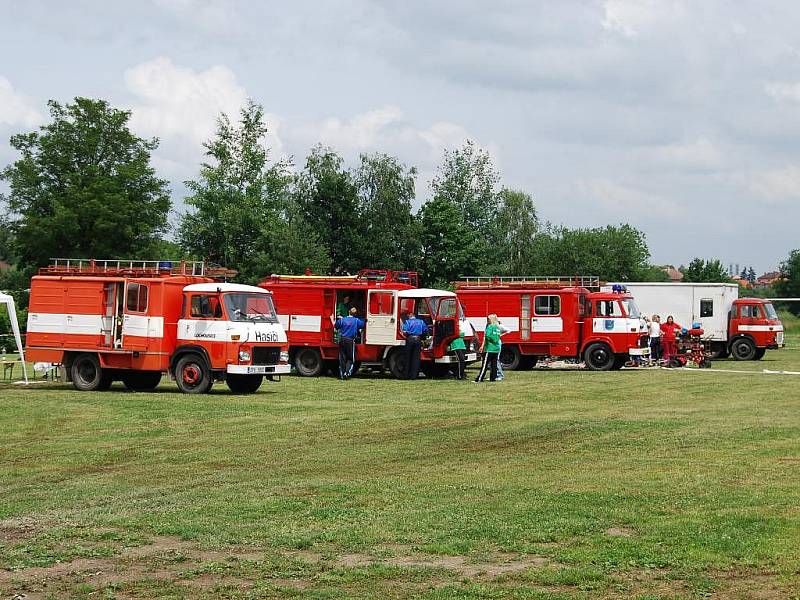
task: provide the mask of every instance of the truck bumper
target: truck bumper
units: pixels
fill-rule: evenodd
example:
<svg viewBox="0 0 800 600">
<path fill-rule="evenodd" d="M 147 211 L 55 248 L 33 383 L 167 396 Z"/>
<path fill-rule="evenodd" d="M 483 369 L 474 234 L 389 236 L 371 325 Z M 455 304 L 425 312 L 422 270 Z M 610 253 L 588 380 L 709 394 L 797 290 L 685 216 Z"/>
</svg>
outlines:
<svg viewBox="0 0 800 600">
<path fill-rule="evenodd" d="M 458 363 L 458 358 L 454 355 L 445 355 L 445 356 L 435 359 L 435 363 L 446 364 L 453 364 Z M 477 354 L 473 352 L 471 353 L 465 353 L 465 362 L 469 363 L 477 361 Z"/>
<path fill-rule="evenodd" d="M 289 374 L 291 370 L 291 366 L 287 364 L 280 364 L 278 365 L 228 365 L 226 371 L 226 372 L 230 374 L 255 375 L 270 375 Z"/>
<path fill-rule="evenodd" d="M 628 352 L 630 356 L 636 356 L 641 357 L 650 355 L 650 348 L 631 348 Z"/>
</svg>

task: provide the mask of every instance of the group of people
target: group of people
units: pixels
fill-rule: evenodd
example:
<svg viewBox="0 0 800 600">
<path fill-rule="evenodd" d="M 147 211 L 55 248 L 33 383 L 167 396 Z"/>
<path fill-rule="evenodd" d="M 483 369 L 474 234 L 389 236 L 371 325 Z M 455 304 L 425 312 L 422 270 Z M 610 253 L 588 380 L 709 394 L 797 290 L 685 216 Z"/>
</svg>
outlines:
<svg viewBox="0 0 800 600">
<path fill-rule="evenodd" d="M 655 361 L 665 360 L 668 363 L 673 355 L 677 354 L 677 333 L 683 328 L 675 322 L 673 316 L 669 315 L 665 323 L 661 323 L 661 319 L 660 315 L 655 314 L 650 318 L 644 317 L 647 324 L 651 357 Z"/>
</svg>

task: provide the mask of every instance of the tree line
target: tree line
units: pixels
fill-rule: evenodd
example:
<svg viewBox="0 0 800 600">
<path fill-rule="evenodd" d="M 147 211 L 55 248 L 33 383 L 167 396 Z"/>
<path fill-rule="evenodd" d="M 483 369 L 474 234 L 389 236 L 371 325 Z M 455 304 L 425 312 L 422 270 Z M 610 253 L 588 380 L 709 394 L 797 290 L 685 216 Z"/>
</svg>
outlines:
<svg viewBox="0 0 800 600">
<path fill-rule="evenodd" d="M 610 224 L 594 228 L 571 228 L 542 221 L 530 192 L 505 188 L 488 152 L 467 140 L 461 147 L 446 150 L 431 184 L 431 193 L 416 211 L 418 170 L 385 153 L 362 154 L 352 166 L 333 148 L 317 144 L 297 166 L 291 159 L 273 159 L 267 146 L 263 107 L 250 100 L 237 115 L 220 114 L 214 135 L 204 145 L 204 159 L 195 178 L 186 182 L 185 209 L 175 216 L 168 181 L 158 176 L 151 159 L 159 141 L 139 137 L 129 129 L 130 112 L 112 107 L 107 101 L 79 97 L 68 103 L 49 102 L 50 121 L 37 131 L 13 135 L 10 143 L 20 156 L 0 172 L 10 191 L 0 197 L 0 258 L 14 266 L 0 277 L 0 289 L 26 289 L 30 276 L 53 257 L 205 259 L 238 270 L 240 281 L 252 283 L 271 273 L 353 273 L 362 267 L 418 270 L 425 285 L 442 286 L 465 275 L 595 275 L 608 280 L 663 280 L 666 276 L 652 264 L 644 233 L 627 224 Z"/>
</svg>

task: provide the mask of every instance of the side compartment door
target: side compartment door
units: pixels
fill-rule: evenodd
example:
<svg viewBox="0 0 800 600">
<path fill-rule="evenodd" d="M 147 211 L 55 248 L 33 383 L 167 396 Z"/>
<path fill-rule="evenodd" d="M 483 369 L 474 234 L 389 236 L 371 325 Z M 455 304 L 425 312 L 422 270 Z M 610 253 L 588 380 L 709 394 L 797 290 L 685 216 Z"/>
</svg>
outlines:
<svg viewBox="0 0 800 600">
<path fill-rule="evenodd" d="M 564 328 L 561 310 L 561 297 L 557 294 L 542 294 L 533 296 L 533 316 L 531 320 L 531 325 L 532 339 L 537 342 L 562 342 Z"/>
<path fill-rule="evenodd" d="M 396 340 L 396 329 L 395 309 L 397 292 L 392 290 L 368 290 L 367 305 L 367 313 L 365 343 L 372 345 L 392 345 Z"/>
<path fill-rule="evenodd" d="M 122 347 L 126 350 L 141 351 L 147 349 L 149 344 L 151 319 L 148 315 L 150 289 L 148 284 L 128 281 L 125 288 L 125 297 L 124 312 L 122 320 Z"/>
</svg>

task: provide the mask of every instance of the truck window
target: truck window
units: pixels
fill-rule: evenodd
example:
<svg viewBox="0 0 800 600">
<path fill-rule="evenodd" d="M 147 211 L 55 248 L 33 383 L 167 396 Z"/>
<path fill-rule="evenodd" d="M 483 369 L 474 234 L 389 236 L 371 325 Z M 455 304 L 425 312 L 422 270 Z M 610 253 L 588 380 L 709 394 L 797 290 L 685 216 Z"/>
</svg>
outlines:
<svg viewBox="0 0 800 600">
<path fill-rule="evenodd" d="M 520 331 L 521 339 L 530 339 L 530 326 L 531 322 L 530 320 L 531 314 L 530 295 L 525 294 L 520 297 L 521 302 L 520 321 L 521 326 Z"/>
<path fill-rule="evenodd" d="M 616 300 L 598 300 L 595 304 L 595 314 L 599 317 L 621 317 L 622 315 L 621 309 Z"/>
<path fill-rule="evenodd" d="M 758 305 L 742 305 L 740 308 L 740 316 L 743 318 L 761 318 L 761 312 Z"/>
<path fill-rule="evenodd" d="M 373 315 L 391 315 L 393 312 L 393 294 L 390 292 L 372 292 L 369 297 L 369 313 Z"/>
<path fill-rule="evenodd" d="M 410 298 L 404 298 L 400 300 L 400 310 L 401 320 L 403 315 L 407 313 L 407 314 L 412 315 L 414 314 L 414 299 Z"/>
<path fill-rule="evenodd" d="M 776 320 L 779 318 L 777 313 L 772 303 L 766 303 L 764 306 L 768 319 L 772 320 Z"/>
<path fill-rule="evenodd" d="M 437 318 L 452 318 L 456 317 L 457 311 L 457 304 L 455 298 L 450 297 L 448 298 L 442 298 L 439 302 L 437 313 Z"/>
<path fill-rule="evenodd" d="M 143 284 L 135 283 L 128 283 L 126 299 L 126 307 L 128 311 L 144 313 L 147 309 L 148 299 L 148 286 Z"/>
<path fill-rule="evenodd" d="M 590 310 L 590 305 L 587 301 L 586 295 L 581 293 L 578 297 L 578 313 L 579 317 L 585 317 Z"/>
<path fill-rule="evenodd" d="M 560 297 L 556 295 L 549 295 L 547 296 L 536 296 L 534 303 L 534 313 L 539 316 L 554 316 L 560 314 Z"/>
<path fill-rule="evenodd" d="M 700 299 L 700 309 L 699 313 L 701 318 L 709 317 L 713 317 L 713 299 Z"/>
<path fill-rule="evenodd" d="M 191 317 L 203 319 L 217 319 L 222 317 L 222 310 L 219 298 L 215 295 L 195 295 L 191 297 L 190 308 Z"/>
</svg>

